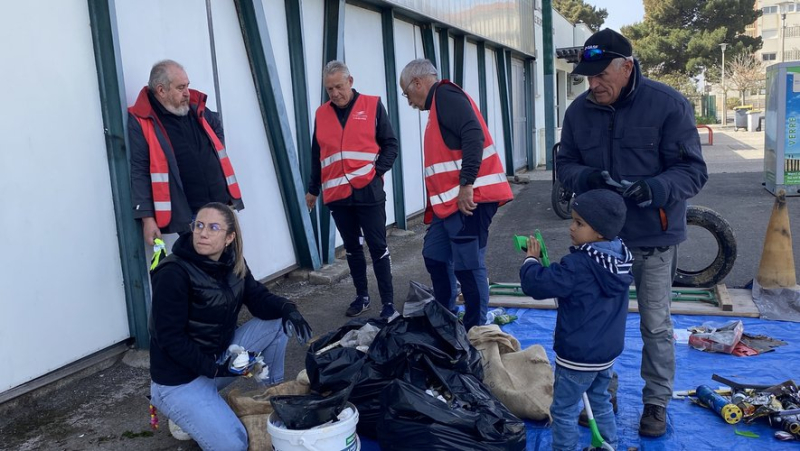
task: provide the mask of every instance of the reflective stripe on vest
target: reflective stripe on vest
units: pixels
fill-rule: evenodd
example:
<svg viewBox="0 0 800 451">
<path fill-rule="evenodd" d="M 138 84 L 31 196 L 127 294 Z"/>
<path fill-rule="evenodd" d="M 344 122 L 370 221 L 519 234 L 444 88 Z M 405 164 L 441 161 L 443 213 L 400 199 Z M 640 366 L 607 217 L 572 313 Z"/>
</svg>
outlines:
<svg viewBox="0 0 800 451">
<path fill-rule="evenodd" d="M 436 94 L 434 94 L 424 138 L 425 181 L 428 198 L 425 219 L 426 224 L 430 222 L 433 214 L 440 218 L 445 218 L 458 211 L 457 199 L 460 188 L 459 181 L 462 164 L 462 153 L 460 149 L 454 150 L 448 148 L 442 136 L 437 114 Z M 513 199 L 513 195 L 491 136 L 481 114 L 474 101 L 465 93 L 480 124 L 484 135 L 484 146 L 481 165 L 473 185 L 473 202 L 478 203 L 497 202 L 503 204 Z M 449 84 L 462 91 L 460 87 L 444 79 L 440 85 Z"/>
<path fill-rule="evenodd" d="M 321 181 L 323 200 L 325 204 L 350 197 L 353 188 L 360 189 L 368 185 L 375 176 L 375 163 L 380 149 L 375 138 L 378 97 L 359 94 L 352 107 L 343 129 L 334 106 L 328 101 L 316 110 L 316 132 L 315 137 L 320 147 Z"/>
<path fill-rule="evenodd" d="M 169 167 L 166 155 L 157 136 L 153 119 L 135 116 L 141 127 L 144 138 L 148 145 L 149 153 L 151 184 L 155 219 L 158 227 L 163 228 L 170 224 L 172 211 L 169 187 Z M 229 193 L 235 199 L 241 199 L 240 190 L 231 164 L 224 147 L 214 131 L 204 117 L 199 117 L 200 123 L 214 145 L 225 178 Z"/>
<path fill-rule="evenodd" d="M 224 146 L 210 125 L 205 118 L 201 116 L 199 120 L 202 126 L 213 143 L 223 171 L 229 193 L 234 199 L 241 199 L 241 193 L 233 168 Z"/>
<path fill-rule="evenodd" d="M 154 121 L 138 117 L 137 120 L 141 126 L 144 138 L 148 145 L 151 181 L 151 186 L 155 219 L 158 227 L 163 228 L 170 224 L 172 211 L 171 204 L 169 186 L 169 171 L 168 162 L 165 154 L 156 135 Z"/>
</svg>

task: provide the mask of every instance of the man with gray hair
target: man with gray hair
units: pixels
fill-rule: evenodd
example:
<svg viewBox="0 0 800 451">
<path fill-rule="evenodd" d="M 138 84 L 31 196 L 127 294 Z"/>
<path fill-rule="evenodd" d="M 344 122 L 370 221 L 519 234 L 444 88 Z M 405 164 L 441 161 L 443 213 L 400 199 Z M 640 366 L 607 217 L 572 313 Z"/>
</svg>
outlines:
<svg viewBox="0 0 800 451">
<path fill-rule="evenodd" d="M 189 79 L 183 67 L 175 61 L 164 60 L 155 64 L 151 70 L 148 85 L 141 90 L 133 106 L 129 107 L 128 132 L 130 147 L 131 182 L 135 218 L 141 219 L 145 242 L 152 247 L 154 238 L 161 238 L 162 233 L 183 233 L 189 231 L 189 224 L 198 210 L 209 202 L 220 202 L 241 210 L 243 205 L 239 186 L 224 146 L 224 132 L 218 114 L 206 108 L 206 94 L 189 88 Z"/>
<path fill-rule="evenodd" d="M 330 100 L 319 107 L 316 112 L 312 146 L 312 165 L 306 201 L 308 209 L 313 208 L 321 191 L 324 203 L 330 210 L 343 241 L 348 264 L 356 291 L 356 298 L 345 312 L 348 317 L 358 316 L 370 307 L 365 257 L 361 240 L 367 242 L 382 304 L 381 318 L 392 318 L 396 313 L 393 302 L 393 290 L 390 255 L 386 240 L 386 219 L 383 175 L 391 169 L 398 153 L 398 142 L 379 97 L 361 94 L 352 88 L 353 79 L 346 65 L 340 61 L 331 61 L 323 68 L 323 83 Z"/>
<path fill-rule="evenodd" d="M 577 195 L 595 189 L 610 189 L 621 193 L 627 204 L 626 222 L 620 234 L 634 257 L 632 269 L 635 283 L 643 344 L 640 374 L 645 383 L 642 393 L 644 407 L 639 426 L 639 435 L 654 437 L 662 436 L 667 430 L 667 407 L 672 395 L 676 363 L 670 310 L 672 283 L 676 270 L 678 244 L 686 239 L 686 201 L 697 194 L 707 181 L 708 176 L 695 123 L 694 110 L 685 97 L 668 86 L 645 78 L 633 56 L 631 43 L 622 35 L 610 29 L 603 29 L 586 40 L 580 55 L 580 61 L 572 73 L 588 77 L 589 90 L 575 99 L 566 111 L 557 161 L 558 178 Z"/>
<path fill-rule="evenodd" d="M 438 81 L 436 68 L 426 58 L 409 62 L 400 74 L 400 87 L 410 106 L 420 110 L 430 110 L 424 137 L 424 172 L 427 200 L 425 223 L 430 225 L 424 240 L 423 253 L 426 268 L 430 274 L 436 300 L 454 312 L 458 281 L 465 303 L 464 327 L 468 329 L 485 323 L 489 297 L 489 290 L 485 257 L 490 223 L 499 206 L 514 199 L 491 136 L 477 105 L 461 88 L 447 80 Z"/>
</svg>

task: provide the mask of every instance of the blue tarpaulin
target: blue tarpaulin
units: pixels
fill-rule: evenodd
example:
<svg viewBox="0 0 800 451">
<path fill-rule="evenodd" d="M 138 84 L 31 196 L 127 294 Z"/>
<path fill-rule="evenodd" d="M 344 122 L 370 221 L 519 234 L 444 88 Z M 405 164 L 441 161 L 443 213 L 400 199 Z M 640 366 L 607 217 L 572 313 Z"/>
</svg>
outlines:
<svg viewBox="0 0 800 451">
<path fill-rule="evenodd" d="M 645 438 L 638 436 L 638 424 L 642 409 L 641 394 L 643 382 L 639 374 L 642 342 L 639 330 L 639 314 L 628 315 L 625 348 L 614 367 L 619 376 L 618 407 L 617 421 L 620 451 L 633 447 L 643 450 L 717 450 L 722 449 L 755 450 L 768 449 L 773 450 L 798 449 L 799 442 L 782 442 L 773 437 L 775 430 L 762 418 L 751 424 L 730 425 L 714 412 L 694 404 L 688 400 L 672 400 L 668 408 L 668 426 L 666 435 L 655 439 Z M 787 346 L 778 347 L 774 352 L 748 357 L 710 353 L 693 349 L 686 344 L 676 344 L 677 373 L 673 390 L 691 390 L 702 384 L 715 388 L 725 385 L 712 380 L 711 376 L 715 373 L 732 380 L 754 384 L 776 384 L 800 376 L 800 351 L 797 324 L 748 318 L 672 315 L 675 329 L 683 329 L 709 322 L 724 322 L 734 319 L 742 319 L 745 333 L 753 335 L 761 334 L 788 342 Z M 556 311 L 531 309 L 510 309 L 509 313 L 519 316 L 517 321 L 502 327 L 504 331 L 516 337 L 524 348 L 539 343 L 546 349 L 552 364 L 556 361 L 552 349 Z M 527 421 L 527 451 L 551 450 L 551 431 L 544 423 Z M 362 450 L 380 450 L 376 442 L 364 438 L 362 442 Z M 588 429 L 581 428 L 583 446 L 591 444 Z M 735 430 L 756 433 L 760 438 L 750 438 L 736 435 Z"/>
</svg>

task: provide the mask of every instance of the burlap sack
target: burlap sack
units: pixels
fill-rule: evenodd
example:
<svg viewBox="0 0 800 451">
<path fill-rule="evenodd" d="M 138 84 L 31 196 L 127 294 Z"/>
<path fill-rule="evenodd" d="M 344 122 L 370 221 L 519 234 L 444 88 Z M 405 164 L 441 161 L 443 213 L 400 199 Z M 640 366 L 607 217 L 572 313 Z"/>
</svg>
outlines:
<svg viewBox="0 0 800 451">
<path fill-rule="evenodd" d="M 552 368 L 543 347 L 539 345 L 533 345 L 522 351 L 518 340 L 512 336 L 501 331 L 498 325 L 478 326 L 470 329 L 468 337 L 472 345 L 481 352 L 484 375 L 484 382 L 495 396 L 518 418 L 551 421 L 549 410 L 553 397 L 553 388 L 554 378 Z"/>
<path fill-rule="evenodd" d="M 249 446 L 248 451 L 272 451 L 271 438 L 267 432 L 267 423 L 269 415 L 273 412 L 269 399 L 273 396 L 282 395 L 304 395 L 310 392 L 309 382 L 305 369 L 298 374 L 296 380 L 286 382 L 270 387 L 265 390 L 259 390 L 243 393 L 237 389 L 231 390 L 227 397 L 227 402 L 243 424 L 248 434 Z"/>
</svg>

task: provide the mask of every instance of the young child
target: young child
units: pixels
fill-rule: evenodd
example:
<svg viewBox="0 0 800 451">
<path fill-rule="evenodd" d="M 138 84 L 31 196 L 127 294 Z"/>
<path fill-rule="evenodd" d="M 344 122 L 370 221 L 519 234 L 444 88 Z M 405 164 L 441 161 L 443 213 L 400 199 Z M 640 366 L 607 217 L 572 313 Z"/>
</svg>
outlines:
<svg viewBox="0 0 800 451">
<path fill-rule="evenodd" d="M 628 304 L 628 291 L 633 279 L 630 274 L 632 255 L 618 235 L 625 221 L 626 207 L 621 195 L 609 190 L 592 190 L 576 197 L 572 206 L 571 241 L 570 254 L 545 269 L 539 262 L 541 248 L 537 240 L 532 237 L 528 240 L 527 257 L 520 270 L 521 285 L 524 293 L 536 299 L 555 297 L 559 303 L 554 338 L 554 350 L 556 354 L 554 397 L 551 405 L 553 450 L 575 450 L 579 441 L 578 422 L 584 391 L 588 395 L 598 428 L 605 441 L 617 449 L 617 430 L 610 397 L 608 390 L 614 362 L 623 350 Z"/>
</svg>

